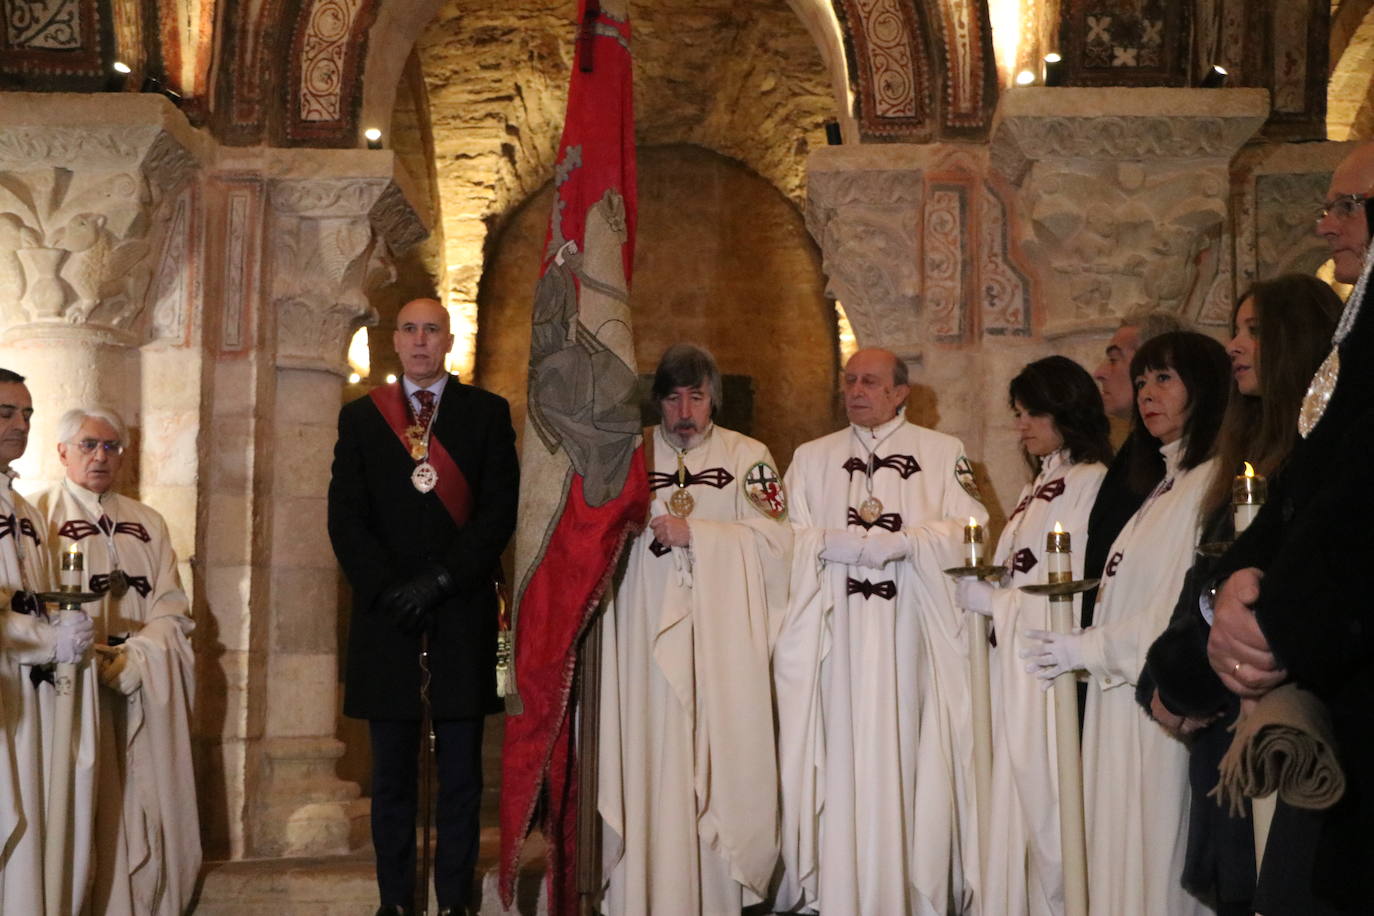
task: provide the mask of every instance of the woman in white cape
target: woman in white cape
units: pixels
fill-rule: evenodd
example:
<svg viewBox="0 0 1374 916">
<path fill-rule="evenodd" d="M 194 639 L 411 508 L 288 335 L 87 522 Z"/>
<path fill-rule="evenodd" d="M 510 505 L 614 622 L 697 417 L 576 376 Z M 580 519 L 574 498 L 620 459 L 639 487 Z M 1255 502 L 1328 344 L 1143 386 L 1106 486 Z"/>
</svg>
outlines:
<svg viewBox="0 0 1374 916">
<path fill-rule="evenodd" d="M 1109 427 L 1100 393 L 1088 371 L 1066 357 L 1053 356 L 1029 364 L 1009 384 L 1009 399 L 1021 451 L 1035 477 L 1022 491 L 998 542 L 995 562 L 1008 570 L 996 586 L 970 577 L 957 585 L 960 607 L 991 617 L 996 644 L 991 653 L 994 752 L 992 798 L 999 825 L 987 839 L 982 913 L 1006 916 L 1048 916 L 1063 912 L 1064 902 L 1056 775 L 1053 697 L 1026 673 L 1021 653 L 1034 644 L 1025 631 L 1050 629 L 1048 600 L 1022 593 L 1019 586 L 1046 581 L 1045 538 L 1057 523 L 1084 543 L 1089 513 L 1111 457 Z M 1074 577 L 1083 575 L 1083 551 L 1074 554 Z"/>
<path fill-rule="evenodd" d="M 1134 688 L 1150 644 L 1168 623 L 1182 579 L 1193 562 L 1200 529 L 1200 508 L 1213 472 L 1212 450 L 1228 398 L 1230 365 L 1223 347 L 1210 337 L 1190 332 L 1177 332 L 1153 338 L 1138 350 L 1130 367 L 1137 394 L 1132 435 L 1142 440 L 1135 454 L 1146 455 L 1153 444 L 1165 458 L 1166 474 L 1125 526 L 1109 551 L 1093 626 L 1080 634 L 1030 633 L 1039 644 L 1028 656 L 1037 677 L 1050 679 L 1067 670 L 1087 670 L 1089 677 L 1083 748 L 1090 915 L 1097 916 L 1189 916 L 1208 913 L 1208 908 L 1181 887 L 1189 800 L 1186 746 L 1144 715 L 1135 702 Z"/>
</svg>

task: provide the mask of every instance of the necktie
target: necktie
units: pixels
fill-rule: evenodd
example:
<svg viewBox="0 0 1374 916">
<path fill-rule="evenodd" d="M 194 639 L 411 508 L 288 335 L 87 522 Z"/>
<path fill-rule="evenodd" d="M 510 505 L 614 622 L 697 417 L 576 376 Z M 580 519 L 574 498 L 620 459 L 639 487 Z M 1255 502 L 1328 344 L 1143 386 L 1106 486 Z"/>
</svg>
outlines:
<svg viewBox="0 0 1374 916">
<path fill-rule="evenodd" d="M 420 405 L 420 409 L 417 414 L 417 424 L 427 429 L 434 414 L 436 396 L 431 390 L 419 389 L 413 395 Z"/>
</svg>

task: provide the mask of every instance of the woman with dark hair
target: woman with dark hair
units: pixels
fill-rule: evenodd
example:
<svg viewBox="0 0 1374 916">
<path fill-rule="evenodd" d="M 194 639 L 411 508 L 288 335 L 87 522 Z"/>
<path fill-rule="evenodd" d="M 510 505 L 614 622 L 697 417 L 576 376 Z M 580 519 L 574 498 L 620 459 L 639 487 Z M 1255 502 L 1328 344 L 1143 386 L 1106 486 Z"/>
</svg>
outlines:
<svg viewBox="0 0 1374 916">
<path fill-rule="evenodd" d="M 1140 714 L 1131 689 L 1143 665 L 1146 648 L 1166 625 L 1200 536 L 1199 511 L 1215 467 L 1210 457 L 1228 400 L 1230 364 L 1222 345 L 1199 333 L 1177 332 L 1156 337 L 1137 350 L 1130 369 L 1137 389 L 1132 436 L 1143 449 L 1153 445 L 1165 459 L 1165 475 L 1120 532 L 1109 552 L 1092 627 L 1076 635 L 1034 631 L 1026 634 L 1041 644 L 1029 653 L 1031 672 L 1047 680 L 1074 669 L 1089 672 L 1083 748 L 1090 912 L 1096 916 L 1190 916 L 1208 911 L 1175 880 L 1182 870 L 1188 797 L 1187 747 Z"/>
<path fill-rule="evenodd" d="M 1063 356 L 1053 356 L 1028 364 L 1009 386 L 1009 400 L 1021 449 L 1035 477 L 1023 490 L 997 545 L 996 561 L 1008 570 L 998 588 L 972 578 L 961 581 L 957 590 L 960 606 L 991 616 L 998 641 L 991 658 L 994 722 L 993 809 L 999 812 L 998 829 L 986 840 L 988 861 L 982 911 L 1010 915 L 1062 913 L 1064 899 L 1053 750 L 1055 739 L 1052 697 L 1025 677 L 1019 653 L 1028 647 L 1024 631 L 1049 629 L 1048 602 L 1022 593 L 1018 586 L 1043 582 L 1046 535 L 1057 522 L 1081 540 L 1111 453 L 1108 424 L 1098 387 L 1085 369 Z M 1074 576 L 1083 576 L 1083 550 L 1075 553 Z"/>
<path fill-rule="evenodd" d="M 1246 460 L 1277 487 L 1297 438 L 1297 416 L 1307 384 L 1325 356 L 1343 304 L 1328 284 L 1312 276 L 1291 274 L 1253 285 L 1238 301 L 1232 315 L 1233 338 L 1228 345 L 1234 385 L 1218 441 L 1216 470 L 1204 502 L 1206 542 L 1227 542 L 1235 537 L 1230 501 L 1233 478 Z M 1222 916 L 1251 914 L 1256 878 L 1253 832 L 1250 817 L 1234 817 L 1207 795 L 1217 783 L 1219 762 L 1229 746 L 1239 703 L 1212 671 L 1205 652 L 1210 626 L 1200 609 L 1201 591 L 1214 576 L 1216 561 L 1202 558 L 1189 571 L 1168 627 L 1150 648 L 1137 687 L 1137 700 L 1165 728 L 1180 737 L 1190 735 L 1190 777 L 1193 798 L 1182 886 L 1212 904 Z"/>
</svg>

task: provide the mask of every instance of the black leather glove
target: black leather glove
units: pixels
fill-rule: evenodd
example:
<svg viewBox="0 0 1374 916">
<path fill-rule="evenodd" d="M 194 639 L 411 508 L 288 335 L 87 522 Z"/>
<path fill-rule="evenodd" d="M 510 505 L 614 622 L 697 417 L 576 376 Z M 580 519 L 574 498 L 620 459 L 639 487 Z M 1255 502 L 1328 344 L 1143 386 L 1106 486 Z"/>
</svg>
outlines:
<svg viewBox="0 0 1374 916">
<path fill-rule="evenodd" d="M 412 636 L 418 636 L 427 628 L 436 606 L 453 591 L 453 580 L 446 570 L 438 564 L 433 564 L 409 580 L 392 585 L 381 593 L 376 600 L 375 607 L 391 619 L 402 632 Z"/>
</svg>

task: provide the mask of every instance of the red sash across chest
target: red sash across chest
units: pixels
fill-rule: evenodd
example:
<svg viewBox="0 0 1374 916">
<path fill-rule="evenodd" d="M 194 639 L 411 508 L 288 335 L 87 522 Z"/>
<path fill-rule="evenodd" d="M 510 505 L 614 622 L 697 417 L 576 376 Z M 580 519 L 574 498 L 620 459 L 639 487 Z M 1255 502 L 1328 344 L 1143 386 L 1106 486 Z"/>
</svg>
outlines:
<svg viewBox="0 0 1374 916">
<path fill-rule="evenodd" d="M 471 511 L 472 497 L 469 485 L 459 467 L 432 430 L 428 448 L 428 460 L 438 474 L 438 481 L 433 491 L 459 528 L 466 523 Z M 383 418 L 396 436 L 408 456 L 410 447 L 405 432 L 411 421 L 401 381 L 373 389 L 369 395 Z"/>
</svg>

